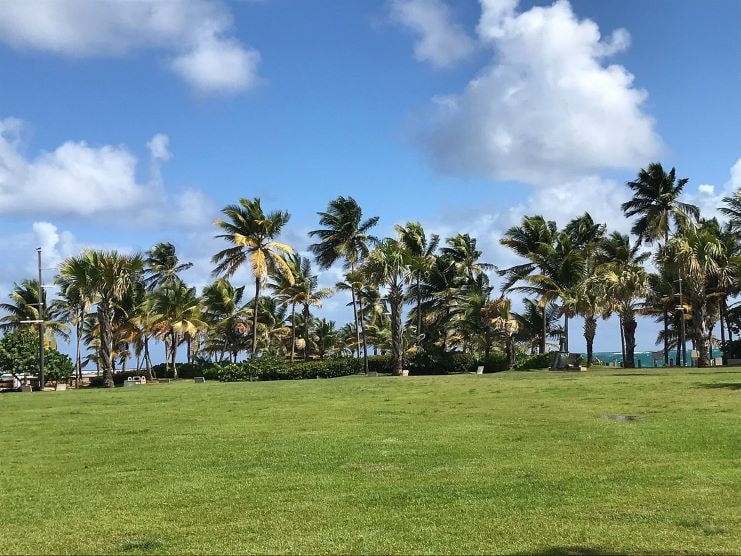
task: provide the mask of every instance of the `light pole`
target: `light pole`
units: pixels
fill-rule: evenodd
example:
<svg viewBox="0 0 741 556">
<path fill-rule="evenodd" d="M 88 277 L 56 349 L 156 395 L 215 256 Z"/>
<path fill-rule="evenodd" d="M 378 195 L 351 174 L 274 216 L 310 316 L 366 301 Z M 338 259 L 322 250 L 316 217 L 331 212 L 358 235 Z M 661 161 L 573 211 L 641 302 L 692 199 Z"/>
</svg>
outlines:
<svg viewBox="0 0 741 556">
<path fill-rule="evenodd" d="M 38 312 L 39 318 L 39 386 L 41 391 L 43 392 L 45 383 L 44 376 L 44 312 L 43 291 L 42 280 L 41 247 L 37 248 L 38 260 L 38 290 L 39 308 Z"/>
</svg>

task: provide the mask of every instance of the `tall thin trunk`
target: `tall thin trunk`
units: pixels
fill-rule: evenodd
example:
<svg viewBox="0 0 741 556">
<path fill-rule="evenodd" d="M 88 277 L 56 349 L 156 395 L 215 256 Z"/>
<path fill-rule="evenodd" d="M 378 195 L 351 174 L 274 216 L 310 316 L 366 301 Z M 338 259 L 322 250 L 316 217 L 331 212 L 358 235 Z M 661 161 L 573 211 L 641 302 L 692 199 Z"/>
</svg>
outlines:
<svg viewBox="0 0 741 556">
<path fill-rule="evenodd" d="M 191 364 L 192 360 L 191 351 L 192 347 L 190 333 L 186 338 L 187 358 L 187 364 Z"/>
<path fill-rule="evenodd" d="M 358 299 L 359 309 L 359 321 L 361 330 L 363 353 L 363 357 L 364 371 L 366 375 L 369 373 L 369 369 L 367 347 L 367 340 L 365 332 L 364 314 L 364 310 L 361 298 Z"/>
<path fill-rule="evenodd" d="M 706 322 L 707 310 L 706 299 L 703 294 L 694 296 L 692 307 L 692 322 L 698 356 L 697 367 L 705 367 L 709 366 L 708 353 L 708 341 L 707 343 L 708 334 Z"/>
<path fill-rule="evenodd" d="M 624 328 L 624 320 L 621 314 L 619 317 L 619 324 L 621 344 L 621 350 L 623 365 L 625 365 L 626 353 L 625 339 Z"/>
<path fill-rule="evenodd" d="M 144 344 L 144 358 L 147 374 L 148 381 L 155 378 L 153 371 L 149 349 L 149 337 L 145 335 Z"/>
<path fill-rule="evenodd" d="M 81 313 L 78 317 L 76 328 L 76 370 L 78 381 L 82 379 L 82 371 L 81 348 L 81 338 L 83 333 L 84 319 L 84 315 Z"/>
<path fill-rule="evenodd" d="M 594 315 L 588 315 L 584 317 L 584 337 L 586 342 L 587 354 L 587 367 L 591 367 L 593 360 L 593 345 L 597 327 L 597 320 Z"/>
<path fill-rule="evenodd" d="M 295 311 L 296 303 L 292 301 L 291 318 L 291 326 L 292 330 L 291 345 L 291 350 L 290 361 L 293 362 L 295 357 L 296 334 L 295 319 Z"/>
<path fill-rule="evenodd" d="M 252 333 L 253 337 L 252 340 L 252 350 L 251 357 L 255 357 L 257 353 L 257 327 L 258 307 L 261 284 L 258 276 L 255 281 L 255 296 L 253 312 Z"/>
<path fill-rule="evenodd" d="M 421 280 L 421 271 L 417 271 L 417 328 L 417 341 L 418 345 L 421 342 L 422 328 L 421 301 L 421 292 L 420 288 Z"/>
<path fill-rule="evenodd" d="M 309 305 L 305 304 L 303 309 L 304 321 L 304 360 L 308 360 L 309 348 L 309 322 L 310 316 Z"/>
<path fill-rule="evenodd" d="M 401 375 L 402 368 L 403 342 L 403 328 L 401 319 L 401 315 L 403 303 L 403 297 L 400 286 L 393 285 L 389 294 L 389 300 L 391 308 L 392 356 L 393 375 Z"/>
<path fill-rule="evenodd" d="M 546 348 L 547 324 L 547 304 L 544 303 L 542 310 L 542 333 L 540 338 L 539 353 L 544 355 Z"/>
<path fill-rule="evenodd" d="M 569 353 L 569 320 L 568 313 L 564 312 L 564 332 L 563 351 Z"/>
<path fill-rule="evenodd" d="M 355 325 L 356 339 L 356 349 L 357 357 L 360 357 L 361 342 L 358 315 L 355 287 L 351 282 L 351 292 L 353 308 L 354 321 Z M 351 273 L 354 273 L 354 263 L 350 265 Z"/>
<path fill-rule="evenodd" d="M 725 316 L 725 299 L 721 298 L 719 301 L 720 332 L 721 334 L 721 348 L 722 364 L 725 365 L 727 364 L 726 350 L 725 331 L 725 326 L 724 322 Z"/>
<path fill-rule="evenodd" d="M 668 343 L 669 330 L 668 313 L 665 308 L 663 315 L 664 337 L 664 366 L 667 367 L 669 366 L 669 341 Z"/>
<path fill-rule="evenodd" d="M 171 354 L 172 362 L 173 378 L 177 380 L 178 376 L 176 366 L 177 342 L 176 332 L 173 329 L 171 332 Z"/>
<path fill-rule="evenodd" d="M 97 312 L 100 331 L 100 356 L 99 360 L 103 367 L 103 380 L 105 388 L 111 388 L 114 386 L 113 375 L 113 353 L 112 344 L 111 311 L 105 302 L 101 308 L 100 305 Z"/>
</svg>

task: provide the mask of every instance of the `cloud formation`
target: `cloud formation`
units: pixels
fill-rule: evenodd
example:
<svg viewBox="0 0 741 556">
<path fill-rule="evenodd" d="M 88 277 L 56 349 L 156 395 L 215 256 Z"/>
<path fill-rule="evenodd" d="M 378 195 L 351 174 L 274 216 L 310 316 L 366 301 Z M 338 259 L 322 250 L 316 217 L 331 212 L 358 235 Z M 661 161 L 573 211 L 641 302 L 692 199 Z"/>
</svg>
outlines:
<svg viewBox="0 0 741 556">
<path fill-rule="evenodd" d="M 233 22 L 231 12 L 218 0 L 143 0 L 106 2 L 95 0 L 5 0 L 0 11 L 0 40 L 17 49 L 33 49 L 73 57 L 121 56 L 138 49 L 151 49 L 165 52 L 170 68 L 200 93 L 236 93 L 250 89 L 259 83 L 258 68 L 260 57 L 257 51 L 243 45 L 231 35 Z"/>
<path fill-rule="evenodd" d="M 536 7 L 518 14 L 515 0 L 482 0 L 482 14 L 477 30 L 480 41 L 494 51 L 494 60 L 460 94 L 436 97 L 429 124 L 415 136 L 435 166 L 443 172 L 484 179 L 520 181 L 541 186 L 552 186 L 570 179 L 602 170 L 639 166 L 658 154 L 663 148 L 652 118 L 641 109 L 648 93 L 633 86 L 633 77 L 623 66 L 605 64 L 605 58 L 627 48 L 630 39 L 627 31 L 619 29 L 604 40 L 596 23 L 588 19 L 578 20 L 567 0 L 560 0 L 548 7 Z"/>
<path fill-rule="evenodd" d="M 92 146 L 83 141 L 68 141 L 49 152 L 43 152 L 33 159 L 26 158 L 21 151 L 23 122 L 15 118 L 0 120 L 0 214 L 67 217 L 101 218 L 113 215 L 126 215 L 120 222 L 142 225 L 155 226 L 169 224 L 180 226 L 198 226 L 210 220 L 214 211 L 212 202 L 197 189 L 187 188 L 169 196 L 161 182 L 160 163 L 169 159 L 168 138 L 165 134 L 156 134 L 148 144 L 151 154 L 151 180 L 143 183 L 137 180 L 138 158 L 124 146 Z"/>
<path fill-rule="evenodd" d="M 449 68 L 459 61 L 468 57 L 476 49 L 476 43 L 466 32 L 461 25 L 453 21 L 449 7 L 441 0 L 393 0 L 391 4 L 391 15 L 393 20 L 407 27 L 419 37 L 414 48 L 415 56 L 417 60 L 430 63 L 438 68 Z"/>
</svg>

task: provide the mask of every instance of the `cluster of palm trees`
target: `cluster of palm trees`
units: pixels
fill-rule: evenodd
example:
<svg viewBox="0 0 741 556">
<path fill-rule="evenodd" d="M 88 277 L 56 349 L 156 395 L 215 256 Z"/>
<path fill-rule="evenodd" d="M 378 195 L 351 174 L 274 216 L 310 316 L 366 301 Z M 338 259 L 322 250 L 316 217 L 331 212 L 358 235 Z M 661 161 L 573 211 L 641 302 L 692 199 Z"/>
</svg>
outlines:
<svg viewBox="0 0 741 556">
<path fill-rule="evenodd" d="M 236 361 L 241 354 L 280 354 L 291 360 L 345 355 L 363 358 L 367 372 L 369 353 L 390 353 L 394 372 L 401 373 L 404 358 L 419 352 L 467 352 L 486 358 L 494 349 L 505 353 L 508 365 L 513 366 L 516 352 L 545 353 L 558 338 L 560 351 L 569 350 L 569 321 L 576 316 L 582 316 L 589 365 L 599 318 L 618 315 L 624 366 L 634 367 L 637 317 L 647 315 L 664 323 L 657 342 L 663 344 L 665 364 L 669 364 L 671 350 L 682 346 L 686 337 L 698 352 L 698 365 L 707 364 L 714 341 L 714 326 L 720 322 L 721 341 L 731 340 L 736 320 L 731 300 L 740 293 L 741 192 L 725 200 L 721 211 L 729 218 L 726 225 L 702 218 L 697 207 L 680 201 L 687 181 L 653 163 L 628 184 L 634 196 L 621 207 L 628 218 L 633 218 L 632 236 L 609 231 L 586 213 L 561 228 L 541 215 L 528 216 L 506 232 L 500 242 L 521 257 L 521 263 L 503 270 L 483 261 L 475 239 L 464 233 L 442 240 L 415 221 L 395 226 L 394 237 L 376 238 L 372 233 L 380 218 L 363 218 L 362 209 L 352 197 L 337 197 L 319 214 L 319 228 L 310 232 L 310 251 L 321 270 L 342 264 L 344 278 L 332 288 L 321 288 L 310 258 L 278 240 L 291 216 L 285 212 L 265 212 L 259 199 L 245 199 L 224 208 L 216 226 L 228 246 L 213 256 L 214 280 L 199 293 L 180 277 L 192 264 L 180 262 L 172 243 L 159 243 L 143 256 L 88 250 L 61 263 L 56 281 L 60 292 L 46 312 L 47 343 L 69 338 L 74 329 L 77 373 L 92 362 L 111 386 L 114 368 L 136 358 L 136 368 L 152 374 L 151 341 L 164 344 L 166 366 L 175 374 L 178 349 L 185 345 L 187 360 Z M 11 330 L 38 319 L 39 289 L 35 281 L 27 280 L 15 285 L 0 321 L 0 329 Z M 312 313 L 337 291 L 349 291 L 353 320 L 341 327 Z M 247 265 L 254 279 L 254 297 L 245 300 L 245 286 L 231 283 L 236 272 Z M 523 296 L 521 313 L 512 313 L 511 293 Z M 497 296 L 489 276 L 497 272 L 503 280 Z"/>
</svg>

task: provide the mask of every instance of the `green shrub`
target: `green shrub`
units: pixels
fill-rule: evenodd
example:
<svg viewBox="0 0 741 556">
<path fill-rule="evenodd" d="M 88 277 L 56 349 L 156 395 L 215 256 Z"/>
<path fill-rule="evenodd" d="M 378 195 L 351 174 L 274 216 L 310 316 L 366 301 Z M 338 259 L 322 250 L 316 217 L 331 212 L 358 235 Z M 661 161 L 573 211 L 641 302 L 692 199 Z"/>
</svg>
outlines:
<svg viewBox="0 0 741 556">
<path fill-rule="evenodd" d="M 741 358 L 741 340 L 735 340 L 731 341 L 725 341 L 723 352 L 727 358 L 734 359 Z"/>
<path fill-rule="evenodd" d="M 488 357 L 482 359 L 479 363 L 484 366 L 484 372 L 492 373 L 493 372 L 499 372 L 507 370 L 507 355 L 503 352 L 495 351 L 490 353 Z"/>
<path fill-rule="evenodd" d="M 519 358 L 516 364 L 516 368 L 522 370 L 537 369 L 550 368 L 554 356 L 554 352 L 548 352 L 546 353 L 526 356 Z"/>
<path fill-rule="evenodd" d="M 47 349 L 45 352 L 45 363 L 44 367 L 45 373 L 45 379 L 52 380 L 58 382 L 66 382 L 68 378 L 74 374 L 75 368 L 69 356 L 60 353 L 54 349 Z"/>
<path fill-rule="evenodd" d="M 475 371 L 478 364 L 477 358 L 472 354 L 457 352 L 444 352 L 437 350 L 434 351 L 429 350 L 417 352 L 406 360 L 405 367 L 409 369 L 411 375 L 435 375 L 457 373 L 471 372 Z"/>
<path fill-rule="evenodd" d="M 344 358 L 291 362 L 281 357 L 263 356 L 234 364 L 218 365 L 214 366 L 212 371 L 214 378 L 226 382 L 232 382 L 256 380 L 266 381 L 279 380 L 291 380 L 325 378 L 333 378 L 352 375 L 362 372 L 363 364 L 362 359 Z"/>
<path fill-rule="evenodd" d="M 370 372 L 375 372 L 379 374 L 388 374 L 392 372 L 392 359 L 390 355 L 376 355 L 368 357 L 368 366 Z M 362 369 L 363 363 L 361 359 L 360 364 Z"/>
</svg>

